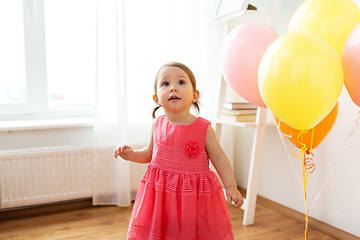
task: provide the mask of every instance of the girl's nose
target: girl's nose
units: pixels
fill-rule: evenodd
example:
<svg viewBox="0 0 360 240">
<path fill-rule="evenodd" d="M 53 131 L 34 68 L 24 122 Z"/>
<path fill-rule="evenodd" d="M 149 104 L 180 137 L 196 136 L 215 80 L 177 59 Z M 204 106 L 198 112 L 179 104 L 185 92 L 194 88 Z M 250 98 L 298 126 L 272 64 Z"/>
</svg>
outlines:
<svg viewBox="0 0 360 240">
<path fill-rule="evenodd" d="M 177 90 L 176 86 L 174 84 L 172 87 L 171 85 L 170 92 L 176 92 Z"/>
</svg>

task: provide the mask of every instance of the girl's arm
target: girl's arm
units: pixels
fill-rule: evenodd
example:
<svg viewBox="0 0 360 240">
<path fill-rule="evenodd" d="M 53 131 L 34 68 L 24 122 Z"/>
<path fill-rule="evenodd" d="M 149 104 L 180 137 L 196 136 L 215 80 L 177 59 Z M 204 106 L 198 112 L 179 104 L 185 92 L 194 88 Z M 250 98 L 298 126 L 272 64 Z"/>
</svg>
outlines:
<svg viewBox="0 0 360 240">
<path fill-rule="evenodd" d="M 206 136 L 205 147 L 208 155 L 211 161 L 218 173 L 225 187 L 228 203 L 234 202 L 237 207 L 241 207 L 243 203 L 243 198 L 241 194 L 237 189 L 237 185 L 234 174 L 228 159 L 226 156 L 217 139 L 213 128 L 209 125 Z"/>
<path fill-rule="evenodd" d="M 150 140 L 148 144 L 148 145 L 141 149 L 137 150 L 133 150 L 130 146 L 126 145 L 119 146 L 114 149 L 114 157 L 117 158 L 118 156 L 125 160 L 128 160 L 133 162 L 142 163 L 146 163 L 150 162 L 152 157 L 153 141 L 153 127 Z"/>
</svg>

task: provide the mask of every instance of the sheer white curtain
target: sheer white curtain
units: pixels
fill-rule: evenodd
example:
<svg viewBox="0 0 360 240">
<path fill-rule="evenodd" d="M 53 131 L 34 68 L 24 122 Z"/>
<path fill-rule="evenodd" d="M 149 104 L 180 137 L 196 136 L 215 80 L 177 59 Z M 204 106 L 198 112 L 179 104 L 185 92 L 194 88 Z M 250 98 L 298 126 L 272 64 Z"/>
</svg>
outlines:
<svg viewBox="0 0 360 240">
<path fill-rule="evenodd" d="M 201 40 L 198 28 L 202 23 L 203 0 L 194 1 L 190 0 L 158 0 L 154 1 L 142 0 L 97 0 L 97 43 L 96 94 L 95 139 L 93 178 L 93 205 L 114 204 L 121 206 L 130 205 L 132 191 L 134 192 L 144 168 L 139 169 L 137 164 L 130 163 L 113 157 L 113 149 L 120 144 L 130 144 L 136 148 L 145 145 L 149 139 L 151 130 L 151 112 L 154 105 L 152 101 L 153 87 L 153 81 L 158 68 L 164 63 L 171 60 L 183 62 L 195 71 L 200 68 L 201 57 L 200 48 Z"/>
<path fill-rule="evenodd" d="M 93 204 L 115 204 L 121 206 L 129 205 L 131 200 L 130 195 L 130 168 L 128 162 L 119 160 L 113 157 L 113 150 L 115 146 L 123 143 L 127 138 L 127 103 L 125 75 L 125 63 L 124 34 L 123 1 L 111 0 L 97 0 L 96 45 L 97 52 L 96 67 L 96 104 L 94 133 L 95 137 L 94 148 L 93 189 Z"/>
</svg>

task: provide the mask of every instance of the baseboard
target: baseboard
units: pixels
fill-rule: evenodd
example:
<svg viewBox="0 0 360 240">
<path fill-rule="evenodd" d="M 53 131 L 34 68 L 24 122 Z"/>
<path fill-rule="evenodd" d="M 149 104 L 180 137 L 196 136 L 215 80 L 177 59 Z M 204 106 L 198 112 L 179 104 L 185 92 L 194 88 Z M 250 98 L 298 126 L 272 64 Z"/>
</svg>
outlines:
<svg viewBox="0 0 360 240">
<path fill-rule="evenodd" d="M 309 226 L 317 230 L 333 237 L 337 239 L 344 240 L 360 240 L 360 238 L 344 231 L 335 227 L 315 219 L 309 216 Z M 257 195 L 257 203 L 293 219 L 300 222 L 304 222 L 305 216 L 304 214 L 289 208 L 271 200 L 261 196 Z M 246 197 L 246 190 L 240 188 L 241 193 Z M 256 216 L 255 219 L 256 222 Z"/>
</svg>

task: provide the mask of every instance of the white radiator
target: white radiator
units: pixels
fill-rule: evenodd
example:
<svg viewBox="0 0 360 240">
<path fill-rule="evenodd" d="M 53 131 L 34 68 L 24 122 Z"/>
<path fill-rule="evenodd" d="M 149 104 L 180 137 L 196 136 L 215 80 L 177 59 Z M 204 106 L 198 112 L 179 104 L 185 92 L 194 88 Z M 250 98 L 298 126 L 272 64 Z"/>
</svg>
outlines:
<svg viewBox="0 0 360 240">
<path fill-rule="evenodd" d="M 81 198 L 92 197 L 92 148 L 78 148 L 76 149 L 57 149 L 0 153 L 0 209 L 62 201 Z"/>
</svg>

